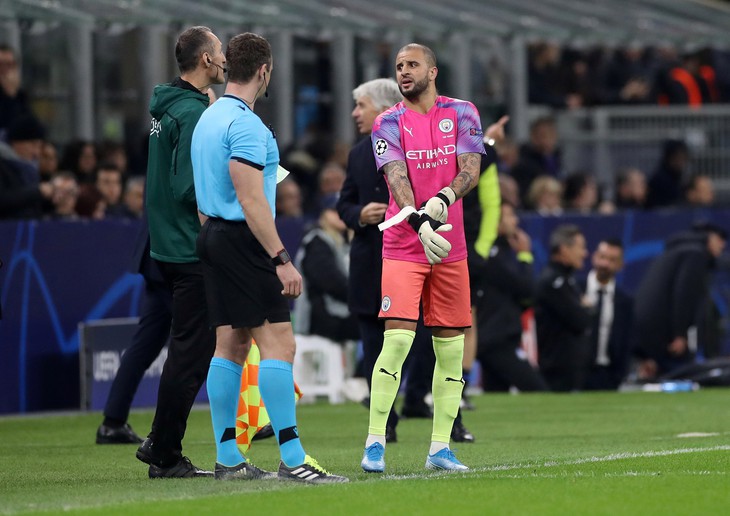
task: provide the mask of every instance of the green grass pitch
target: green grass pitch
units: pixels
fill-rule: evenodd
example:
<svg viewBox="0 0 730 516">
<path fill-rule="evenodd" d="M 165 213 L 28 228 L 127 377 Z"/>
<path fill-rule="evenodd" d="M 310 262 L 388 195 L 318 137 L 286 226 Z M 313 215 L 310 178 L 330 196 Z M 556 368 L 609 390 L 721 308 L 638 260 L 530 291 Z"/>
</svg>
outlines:
<svg viewBox="0 0 730 516">
<path fill-rule="evenodd" d="M 728 514 L 730 503 L 730 390 L 707 389 L 692 393 L 632 393 L 485 395 L 474 397 L 477 410 L 464 413 L 465 425 L 477 436 L 474 444 L 453 444 L 461 461 L 473 468 L 469 473 L 445 474 L 423 469 L 432 427 L 427 420 L 402 420 L 398 428 L 399 442 L 386 447 L 386 475 L 364 474 L 359 467 L 367 426 L 367 412 L 360 404 L 328 405 L 323 403 L 299 405 L 299 427 L 306 450 L 329 470 L 349 476 L 352 482 L 343 485 L 309 486 L 273 481 L 219 482 L 209 479 L 148 480 L 146 466 L 134 458 L 135 446 L 95 446 L 94 433 L 101 417 L 98 413 L 0 418 L 0 514 L 81 512 L 95 514 L 260 514 L 265 516 L 310 514 L 357 515 L 574 515 L 701 515 Z M 208 410 L 194 410 L 190 417 L 184 448 L 195 464 L 212 469 L 215 457 Z M 274 439 L 255 442 L 249 458 L 262 468 L 275 469 L 279 463 Z M 133 412 L 130 422 L 141 435 L 150 427 L 152 411 Z"/>
</svg>

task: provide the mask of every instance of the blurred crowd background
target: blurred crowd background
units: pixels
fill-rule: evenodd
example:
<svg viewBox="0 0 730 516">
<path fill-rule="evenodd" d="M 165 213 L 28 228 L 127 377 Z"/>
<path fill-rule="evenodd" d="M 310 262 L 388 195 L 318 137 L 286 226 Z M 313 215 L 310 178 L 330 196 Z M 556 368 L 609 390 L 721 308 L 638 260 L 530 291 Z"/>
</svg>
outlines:
<svg viewBox="0 0 730 516">
<path fill-rule="evenodd" d="M 345 181 L 348 151 L 358 138 L 352 119 L 352 88 L 369 79 L 393 76 L 393 57 L 402 44 L 415 40 L 433 47 L 438 57 L 440 94 L 472 100 L 480 111 L 484 128 L 508 114 L 507 138 L 496 145 L 501 194 L 521 215 L 552 219 L 577 216 L 593 217 L 660 210 L 707 210 L 730 203 L 730 49 L 730 9 L 726 2 L 620 0 L 588 9 L 583 2 L 567 0 L 468 3 L 460 0 L 442 9 L 438 2 L 374 1 L 367 4 L 314 0 L 298 3 L 272 1 L 258 3 L 219 1 L 203 6 L 193 2 L 78 0 L 63 2 L 6 1 L 0 11 L 0 220 L 136 220 L 142 217 L 150 115 L 147 106 L 153 85 L 177 76 L 171 48 L 181 27 L 203 24 L 213 27 L 223 40 L 246 29 L 264 33 L 272 42 L 275 58 L 270 97 L 256 106 L 261 118 L 275 127 L 283 164 L 292 175 L 278 187 L 276 206 L 277 222 L 293 257 L 308 229 L 330 210 Z M 9 244 L 3 241 L 0 249 L 7 260 Z M 666 235 L 685 228 L 666 227 Z"/>
</svg>

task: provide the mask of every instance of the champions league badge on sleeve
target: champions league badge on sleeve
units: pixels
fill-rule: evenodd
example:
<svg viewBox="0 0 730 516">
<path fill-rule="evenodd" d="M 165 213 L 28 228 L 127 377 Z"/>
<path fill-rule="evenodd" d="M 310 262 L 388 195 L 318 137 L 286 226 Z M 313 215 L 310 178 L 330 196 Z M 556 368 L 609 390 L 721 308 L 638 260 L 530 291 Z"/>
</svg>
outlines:
<svg viewBox="0 0 730 516">
<path fill-rule="evenodd" d="M 383 139 L 378 139 L 375 144 L 375 149 L 376 155 L 381 156 L 388 150 L 388 146 L 387 142 Z"/>
</svg>

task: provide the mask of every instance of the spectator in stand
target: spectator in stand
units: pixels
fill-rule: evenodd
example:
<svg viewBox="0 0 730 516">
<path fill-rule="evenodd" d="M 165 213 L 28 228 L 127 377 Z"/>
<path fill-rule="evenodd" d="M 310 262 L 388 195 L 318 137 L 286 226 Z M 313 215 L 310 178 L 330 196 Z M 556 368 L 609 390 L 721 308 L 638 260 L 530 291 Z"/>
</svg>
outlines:
<svg viewBox="0 0 730 516">
<path fill-rule="evenodd" d="M 560 64 L 561 50 L 557 44 L 542 42 L 531 46 L 528 67 L 528 98 L 530 104 L 541 104 L 556 108 L 576 108 L 582 105 L 581 95 L 573 93 L 569 94 L 562 88 L 563 82 L 560 76 Z"/>
<path fill-rule="evenodd" d="M 573 105 L 570 104 L 571 100 L 565 100 L 569 107 L 583 107 L 595 105 L 599 100 L 599 93 L 594 74 L 592 68 L 588 53 L 581 50 L 570 49 L 563 52 L 562 66 L 563 70 L 561 75 L 563 86 L 567 95 L 566 99 L 573 99 Z"/>
<path fill-rule="evenodd" d="M 356 317 L 350 313 L 347 303 L 348 290 L 349 246 L 346 236 L 347 227 L 338 214 L 336 208 L 338 194 L 323 197 L 320 216 L 317 224 L 305 235 L 295 260 L 297 268 L 302 271 L 303 283 L 302 295 L 296 300 L 294 319 L 295 333 L 317 335 L 339 343 L 349 340 L 359 340 L 359 331 Z"/>
<path fill-rule="evenodd" d="M 277 185 L 276 206 L 276 217 L 300 218 L 303 215 L 302 206 L 302 196 L 300 187 L 293 178 L 287 177 Z"/>
<path fill-rule="evenodd" d="M 677 104 L 697 107 L 708 103 L 717 102 L 718 96 L 714 69 L 709 65 L 703 63 L 701 52 L 690 52 L 682 55 L 680 64 L 661 74 L 658 86 L 660 104 Z"/>
<path fill-rule="evenodd" d="M 646 206 L 647 196 L 647 182 L 645 174 L 639 168 L 626 168 L 619 171 L 616 179 L 615 194 L 615 204 L 618 209 L 642 209 Z"/>
<path fill-rule="evenodd" d="M 600 83 L 602 87 L 600 93 L 600 103 L 605 104 L 631 104 L 650 103 L 654 101 L 652 93 L 653 81 L 649 69 L 644 48 L 635 43 L 625 48 L 617 49 L 602 71 Z"/>
<path fill-rule="evenodd" d="M 324 165 L 319 174 L 318 183 L 318 190 L 316 200 L 316 204 L 310 212 L 317 217 L 321 209 L 322 202 L 330 195 L 339 194 L 345 181 L 346 173 L 344 168 L 335 162 L 329 162 Z"/>
<path fill-rule="evenodd" d="M 563 211 L 561 204 L 563 187 L 557 179 L 549 176 L 538 176 L 532 183 L 529 190 L 526 203 L 528 207 L 543 216 L 557 216 L 562 215 Z"/>
<path fill-rule="evenodd" d="M 123 199 L 124 217 L 134 219 L 138 219 L 142 218 L 144 209 L 144 198 L 145 178 L 140 176 L 135 176 L 128 179 L 125 186 Z"/>
<path fill-rule="evenodd" d="M 111 163 L 121 172 L 124 177 L 128 172 L 128 158 L 126 150 L 123 144 L 110 141 L 104 141 L 99 145 L 98 156 L 99 163 Z M 208 93 L 212 93 L 211 89 Z"/>
<path fill-rule="evenodd" d="M 517 210 L 521 205 L 521 200 L 519 186 L 515 180 L 511 176 L 499 173 L 498 180 L 501 198 L 508 203 Z"/>
<path fill-rule="evenodd" d="M 505 136 L 505 139 L 499 142 L 496 142 L 494 146 L 497 153 L 498 159 L 497 164 L 499 174 L 510 174 L 514 166 L 518 163 L 520 155 L 519 152 L 519 146 L 511 139 Z"/>
<path fill-rule="evenodd" d="M 79 188 L 79 194 L 76 203 L 76 212 L 80 217 L 95 220 L 103 220 L 105 216 L 107 206 L 103 196 L 99 191 L 95 185 L 87 183 L 82 183 Z"/>
<path fill-rule="evenodd" d="M 110 162 L 104 162 L 99 165 L 95 173 L 95 185 L 103 197 L 106 204 L 106 215 L 115 217 L 118 216 L 123 216 L 123 210 L 121 206 L 123 177 L 122 179 L 122 172 L 118 169 L 116 165 Z"/>
<path fill-rule="evenodd" d="M 42 144 L 41 150 L 38 162 L 38 168 L 41 181 L 50 181 L 58 171 L 58 160 L 57 151 L 55 145 L 49 141 L 44 141 Z"/>
<path fill-rule="evenodd" d="M 685 190 L 685 200 L 689 207 L 709 207 L 713 206 L 715 198 L 715 191 L 713 181 L 708 175 L 699 173 L 692 176 L 689 181 Z"/>
<path fill-rule="evenodd" d="M 564 182 L 563 198 L 566 211 L 573 212 L 584 215 L 594 212 L 597 206 L 598 200 L 598 189 L 596 183 L 595 178 L 586 172 L 575 172 L 567 177 Z"/>
<path fill-rule="evenodd" d="M 275 206 L 276 204 L 276 215 L 275 224 L 284 245 L 287 250 L 295 257 L 298 250 L 305 231 L 307 220 L 303 214 L 303 198 L 300 186 L 295 179 L 291 177 L 287 177 L 277 185 Z"/>
<path fill-rule="evenodd" d="M 94 182 L 94 172 L 97 166 L 97 154 L 95 146 L 93 142 L 78 140 L 69 144 L 65 147 L 61 161 L 60 169 L 73 172 L 76 176 L 80 184 Z"/>
<path fill-rule="evenodd" d="M 518 183 L 523 196 L 523 204 L 528 204 L 526 198 L 530 191 L 530 187 L 535 178 L 542 175 L 547 175 L 557 179 L 562 177 L 561 153 L 558 147 L 558 136 L 555 121 L 547 116 L 534 120 L 530 127 L 530 142 L 521 148 L 519 161 L 512 167 L 511 174 Z"/>
<path fill-rule="evenodd" d="M 8 133 L 9 145 L 0 141 L 0 218 L 16 219 L 31 218 L 40 218 L 43 212 L 43 204 L 52 197 L 53 187 L 49 182 L 40 182 L 37 166 L 45 131 L 42 125 L 33 116 L 22 116 L 15 119 L 9 127 Z"/>
<path fill-rule="evenodd" d="M 53 188 L 53 194 L 51 200 L 53 206 L 53 210 L 50 215 L 50 218 L 56 220 L 77 220 L 79 217 L 76 211 L 76 204 L 79 193 L 79 186 L 74 174 L 63 171 L 56 174 L 51 181 Z"/>
<path fill-rule="evenodd" d="M 689 155 L 688 147 L 683 141 L 675 140 L 667 140 L 664 144 L 660 163 L 649 181 L 649 189 L 647 203 L 648 208 L 662 207 L 680 204 L 683 198 L 683 184 L 688 173 Z"/>
<path fill-rule="evenodd" d="M 654 260 L 642 280 L 636 294 L 634 311 L 638 341 L 636 353 L 641 360 L 639 379 L 650 380 L 692 362 L 697 351 L 696 343 L 691 343 L 689 339 L 690 328 L 696 326 L 709 301 L 709 283 L 711 271 L 725 247 L 728 235 L 724 229 L 712 224 L 698 224 L 690 231 L 681 232 L 670 237 L 666 243 L 664 252 Z"/>
<path fill-rule="evenodd" d="M 577 391 L 583 389 L 590 366 L 590 351 L 587 336 L 591 323 L 590 312 L 583 300 L 580 288 L 574 276 L 575 272 L 582 269 L 587 252 L 585 239 L 579 228 L 574 225 L 563 225 L 557 227 L 550 236 L 550 262 L 543 270 L 538 281 L 535 311 L 540 370 L 550 389 L 559 392 Z"/>
<path fill-rule="evenodd" d="M 4 44 L 0 44 L 0 141 L 7 141 L 7 133 L 12 122 L 19 117 L 28 116 L 32 116 L 32 112 L 25 93 L 21 86 L 21 78 L 20 69 L 15 50 L 11 47 Z"/>
</svg>

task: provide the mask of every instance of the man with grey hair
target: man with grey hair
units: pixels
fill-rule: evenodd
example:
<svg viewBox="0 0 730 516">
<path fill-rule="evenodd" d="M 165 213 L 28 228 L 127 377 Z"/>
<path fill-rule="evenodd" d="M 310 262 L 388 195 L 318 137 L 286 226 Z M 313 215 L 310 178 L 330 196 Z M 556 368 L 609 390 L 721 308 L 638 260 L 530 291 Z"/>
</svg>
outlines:
<svg viewBox="0 0 730 516">
<path fill-rule="evenodd" d="M 357 317 L 363 345 L 363 372 L 369 384 L 375 362 L 382 348 L 384 325 L 378 318 L 381 301 L 382 245 L 382 235 L 377 226 L 384 218 L 389 198 L 389 192 L 383 175 L 378 173 L 369 137 L 374 120 L 378 115 L 402 99 L 397 83 L 391 79 L 382 78 L 365 82 L 353 90 L 355 105 L 352 114 L 360 134 L 366 136 L 351 149 L 348 159 L 347 174 L 337 205 L 339 216 L 355 234 L 351 244 L 348 292 L 349 311 Z M 392 409 L 387 426 L 387 438 L 391 442 L 396 439 L 395 428 L 398 418 Z"/>
</svg>

